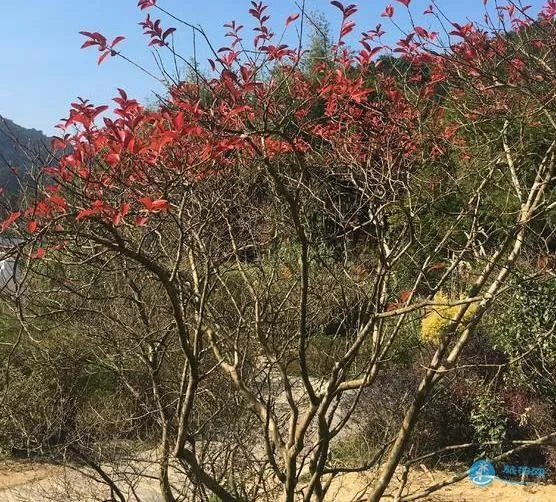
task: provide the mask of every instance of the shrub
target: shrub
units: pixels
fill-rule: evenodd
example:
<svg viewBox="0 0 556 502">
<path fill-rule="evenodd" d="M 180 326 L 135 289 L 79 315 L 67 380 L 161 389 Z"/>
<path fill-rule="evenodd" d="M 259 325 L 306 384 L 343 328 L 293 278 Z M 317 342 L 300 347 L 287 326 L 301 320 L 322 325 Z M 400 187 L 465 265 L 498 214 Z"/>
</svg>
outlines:
<svg viewBox="0 0 556 502">
<path fill-rule="evenodd" d="M 442 339 L 448 335 L 448 330 L 450 323 L 456 319 L 462 307 L 460 305 L 452 306 L 439 306 L 435 305 L 426 309 L 426 313 L 422 320 L 421 333 L 421 338 L 425 341 L 435 344 L 439 344 Z M 457 327 L 460 331 L 473 316 L 477 310 L 477 304 L 470 304 L 463 316 L 462 321 Z M 450 301 L 444 293 L 439 292 L 434 297 L 434 301 L 441 303 Z"/>
<path fill-rule="evenodd" d="M 475 399 L 474 407 L 470 415 L 470 420 L 474 430 L 475 439 L 479 444 L 481 449 L 480 453 L 484 454 L 488 457 L 500 452 L 502 448 L 502 442 L 506 437 L 508 420 L 503 401 L 495 394 L 488 391 L 479 394 Z M 488 442 L 498 442 L 494 445 L 489 445 Z"/>
<path fill-rule="evenodd" d="M 552 402 L 556 402 L 556 387 L 554 383 L 556 376 L 556 280 L 549 278 L 541 282 L 527 282 L 515 284 L 505 301 L 492 315 L 488 326 L 494 346 L 506 353 L 510 363 L 505 376 L 509 384 L 523 386 L 546 397 Z"/>
</svg>

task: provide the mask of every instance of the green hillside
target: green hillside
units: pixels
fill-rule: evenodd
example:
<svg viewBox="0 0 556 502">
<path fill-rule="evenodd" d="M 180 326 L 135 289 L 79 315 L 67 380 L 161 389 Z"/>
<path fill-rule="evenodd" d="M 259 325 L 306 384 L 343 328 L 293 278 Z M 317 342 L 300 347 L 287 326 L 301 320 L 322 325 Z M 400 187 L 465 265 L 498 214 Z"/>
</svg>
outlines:
<svg viewBox="0 0 556 502">
<path fill-rule="evenodd" d="M 0 186 L 7 190 L 12 191 L 17 189 L 18 185 L 17 177 L 13 170 L 22 175 L 28 172 L 34 167 L 39 167 L 48 151 L 50 139 L 41 132 L 35 129 L 27 129 L 16 124 L 12 121 L 0 115 Z"/>
</svg>

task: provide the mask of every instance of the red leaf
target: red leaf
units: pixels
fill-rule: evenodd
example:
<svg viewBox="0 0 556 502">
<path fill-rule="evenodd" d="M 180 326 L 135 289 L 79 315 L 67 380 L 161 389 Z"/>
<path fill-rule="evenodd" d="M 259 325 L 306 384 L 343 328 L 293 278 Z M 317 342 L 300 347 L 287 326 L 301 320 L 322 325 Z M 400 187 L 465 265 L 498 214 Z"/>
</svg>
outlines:
<svg viewBox="0 0 556 502">
<path fill-rule="evenodd" d="M 142 10 L 147 9 L 156 5 L 156 0 L 139 0 L 138 4 L 137 4 L 140 9 Z"/>
<path fill-rule="evenodd" d="M 400 291 L 399 298 L 401 303 L 406 303 L 411 296 L 414 292 L 414 290 L 405 290 L 401 292 Z"/>
<path fill-rule="evenodd" d="M 78 33 L 89 38 L 95 42 L 95 44 L 91 44 L 89 45 L 94 45 L 96 44 L 101 46 L 101 48 L 102 48 L 106 47 L 106 43 L 107 41 L 105 37 L 99 33 L 97 32 L 91 32 L 81 31 Z"/>
<path fill-rule="evenodd" d="M 433 264 L 430 268 L 429 266 L 428 272 L 430 272 L 436 270 L 441 269 L 445 267 L 445 265 L 443 262 L 439 262 L 435 264 Z"/>
<path fill-rule="evenodd" d="M 94 214 L 97 212 L 96 209 L 82 209 L 76 216 L 76 220 L 79 220 L 85 218 Z"/>
<path fill-rule="evenodd" d="M 82 44 L 81 49 L 83 49 L 91 46 L 98 45 L 98 42 L 97 42 L 93 40 L 87 40 Z"/>
<path fill-rule="evenodd" d="M 179 111 L 173 119 L 173 123 L 174 127 L 178 130 L 182 129 L 184 125 L 184 113 Z"/>
<path fill-rule="evenodd" d="M 169 208 L 169 203 L 167 200 L 163 199 L 152 200 L 147 197 L 143 197 L 139 199 L 139 200 L 148 211 L 153 212 L 159 212 L 157 211 L 165 210 Z"/>
<path fill-rule="evenodd" d="M 130 207 L 130 203 L 123 203 L 120 208 L 120 214 L 124 217 L 128 214 Z"/>
<path fill-rule="evenodd" d="M 124 36 L 118 36 L 111 42 L 111 46 L 112 48 L 116 45 L 126 39 L 125 38 Z"/>
<path fill-rule="evenodd" d="M 116 153 L 110 153 L 106 155 L 105 160 L 111 167 L 114 167 L 120 160 L 120 155 Z"/>
<path fill-rule="evenodd" d="M 400 3 L 401 3 L 407 7 L 408 7 L 411 1 L 412 0 L 395 0 Z"/>
<path fill-rule="evenodd" d="M 228 117 L 229 118 L 244 112 L 248 112 L 252 111 L 252 107 L 248 105 L 244 105 L 234 108 L 229 112 Z"/>
<path fill-rule="evenodd" d="M 147 216 L 137 216 L 134 221 L 136 226 L 143 226 L 147 224 L 148 218 Z"/>
<path fill-rule="evenodd" d="M 64 150 L 65 149 L 67 145 L 66 141 L 61 138 L 55 136 L 52 140 L 51 144 L 54 149 Z"/>
<path fill-rule="evenodd" d="M 63 209 L 65 209 L 67 205 L 66 201 L 63 197 L 59 196 L 52 196 L 48 198 L 49 201 L 55 205 Z"/>
<path fill-rule="evenodd" d="M 98 59 L 98 60 L 97 64 L 100 65 L 111 53 L 111 51 L 110 50 L 106 50 L 106 51 L 102 53 Z"/>
<path fill-rule="evenodd" d="M 332 1 L 329 3 L 334 6 L 341 10 L 343 14 L 345 11 L 345 9 L 343 5 L 338 1 Z"/>
<path fill-rule="evenodd" d="M 301 14 L 297 13 L 289 16 L 286 21 L 285 26 L 288 27 L 289 25 L 300 17 L 300 15 Z"/>
<path fill-rule="evenodd" d="M 176 28 L 171 28 L 173 27 L 169 28 L 163 33 L 162 38 L 164 40 L 172 33 L 176 31 Z"/>
<path fill-rule="evenodd" d="M 147 210 L 151 210 L 152 206 L 152 201 L 150 198 L 146 197 L 143 197 L 138 200 L 140 201 Z"/>
<path fill-rule="evenodd" d="M 30 258 L 33 259 L 40 259 L 44 257 L 46 253 L 45 249 L 41 247 L 37 249 L 35 253 L 31 254 Z"/>
<path fill-rule="evenodd" d="M 415 29 L 415 33 L 422 38 L 428 38 L 428 32 L 423 28 L 419 26 L 416 26 Z"/>
<path fill-rule="evenodd" d="M 3 231 L 7 228 L 21 216 L 21 211 L 17 211 L 19 212 L 14 212 L 9 215 L 3 222 L 1 227 L 1 231 Z"/>
<path fill-rule="evenodd" d="M 152 201 L 151 211 L 157 211 L 164 210 L 169 208 L 169 203 L 167 200 L 159 199 L 160 200 L 156 200 Z"/>
<path fill-rule="evenodd" d="M 385 10 L 381 15 L 382 17 L 386 17 L 390 18 L 392 17 L 394 13 L 394 9 L 392 5 L 391 6 L 390 4 L 386 6 Z"/>
<path fill-rule="evenodd" d="M 340 34 L 340 37 L 343 37 L 348 34 L 353 30 L 356 25 L 354 22 L 346 22 L 342 27 Z"/>
<path fill-rule="evenodd" d="M 36 232 L 38 225 L 36 221 L 32 220 L 28 222 L 27 227 L 28 231 L 32 233 Z"/>
</svg>

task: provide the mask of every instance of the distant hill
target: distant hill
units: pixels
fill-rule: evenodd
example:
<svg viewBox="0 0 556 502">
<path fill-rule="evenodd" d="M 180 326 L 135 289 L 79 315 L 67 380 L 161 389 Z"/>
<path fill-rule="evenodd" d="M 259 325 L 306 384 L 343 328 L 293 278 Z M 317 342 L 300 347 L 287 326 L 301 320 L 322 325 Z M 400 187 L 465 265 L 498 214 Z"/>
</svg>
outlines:
<svg viewBox="0 0 556 502">
<path fill-rule="evenodd" d="M 12 191 L 17 190 L 18 186 L 17 179 L 11 168 L 16 168 L 18 173 L 23 176 L 34 166 L 37 167 L 46 156 L 50 145 L 50 139 L 41 132 L 35 129 L 27 129 L 16 124 L 12 121 L 0 115 L 0 184 L 5 190 Z"/>
</svg>

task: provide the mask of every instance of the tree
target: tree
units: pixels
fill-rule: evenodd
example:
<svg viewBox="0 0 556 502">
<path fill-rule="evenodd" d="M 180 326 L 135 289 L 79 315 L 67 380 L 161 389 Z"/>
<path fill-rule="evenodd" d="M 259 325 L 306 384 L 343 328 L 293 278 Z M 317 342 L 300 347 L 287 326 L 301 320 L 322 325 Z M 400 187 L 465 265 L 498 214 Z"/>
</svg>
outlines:
<svg viewBox="0 0 556 502">
<path fill-rule="evenodd" d="M 331 39 L 330 26 L 327 20 L 321 12 L 317 12 L 308 17 L 311 25 L 311 29 L 307 52 L 304 57 L 304 62 L 305 71 L 309 74 L 317 70 L 320 66 L 332 63 L 333 59 L 332 49 L 333 43 Z"/>
<path fill-rule="evenodd" d="M 534 225 L 551 225 L 546 217 L 554 208 L 555 143 L 554 136 L 554 10 L 549 2 L 538 21 L 543 28 L 531 41 L 526 28 L 532 21 L 522 13 L 508 10 L 518 37 L 454 23 L 452 35 L 459 42 L 443 45 L 436 35 L 418 26 L 396 46 L 399 54 L 411 65 L 406 77 L 375 71 L 375 32 L 366 32 L 356 55 L 347 49 L 344 39 L 354 28 L 355 7 L 333 2 L 342 16 L 340 41 L 332 48 L 335 63 L 321 74 L 309 76 L 299 69 L 300 50 L 275 43 L 264 5 L 255 3 L 250 11 L 258 26 L 251 50 L 243 49 L 240 25 L 228 24 L 230 44 L 214 53 L 212 78 L 170 86 L 168 103 L 148 111 L 120 89 L 115 120 L 94 121 L 107 108 L 82 101 L 74 103 L 55 146 L 70 150 L 47 172 L 52 178 L 28 205 L 10 215 L 2 227 L 18 230 L 27 241 L 20 254 L 26 271 L 27 291 L 17 299 L 23 327 L 38 316 L 60 323 L 79 319 L 99 366 L 107 366 L 154 423 L 159 490 L 165 502 L 191 497 L 206 500 L 211 492 L 224 501 L 257 498 L 323 500 L 335 477 L 345 473 L 378 470 L 367 500 L 376 501 L 385 493 L 399 463 L 412 464 L 406 453 L 420 414 L 436 386 L 454 369 L 480 323 L 504 292 L 511 275 L 532 282 L 538 275 L 520 261 L 524 251 L 540 249 L 545 241 Z M 374 387 L 396 349 L 417 328 L 423 361 L 420 380 L 397 426 L 360 466 L 337 463 L 332 453 L 343 435 L 350 430 L 366 389 Z M 98 436 L 86 445 L 77 437 L 70 448 L 100 475 L 116 499 L 125 500 L 125 484 L 118 472 L 105 469 Z M 154 45 L 173 50 L 166 41 L 171 31 L 149 16 L 142 25 Z M 87 46 L 97 46 L 103 57 L 121 55 L 100 34 L 85 32 Z M 166 12 L 152 0 L 142 0 L 139 6 Z M 553 434 L 532 440 L 535 445 L 555 438 Z M 292 15 L 285 24 L 302 21 Z"/>
</svg>

